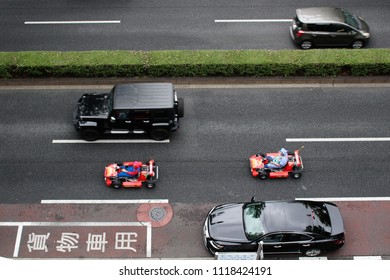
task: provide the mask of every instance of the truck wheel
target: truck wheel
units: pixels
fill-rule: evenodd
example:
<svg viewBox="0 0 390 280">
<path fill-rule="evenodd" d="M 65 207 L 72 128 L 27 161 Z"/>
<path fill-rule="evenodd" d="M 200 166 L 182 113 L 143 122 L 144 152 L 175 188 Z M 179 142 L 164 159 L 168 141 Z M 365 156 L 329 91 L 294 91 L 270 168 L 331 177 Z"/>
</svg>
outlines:
<svg viewBox="0 0 390 280">
<path fill-rule="evenodd" d="M 153 129 L 150 134 L 151 138 L 157 141 L 161 141 L 167 139 L 169 136 L 169 131 L 167 129 L 159 128 L 155 128 L 157 129 Z"/>
<path fill-rule="evenodd" d="M 178 98 L 178 117 L 180 118 L 184 117 L 184 99 L 182 98 Z"/>
<path fill-rule="evenodd" d="M 94 128 L 85 128 L 81 130 L 81 136 L 84 140 L 89 141 L 93 141 L 97 140 L 100 136 L 100 134 L 98 130 Z"/>
</svg>

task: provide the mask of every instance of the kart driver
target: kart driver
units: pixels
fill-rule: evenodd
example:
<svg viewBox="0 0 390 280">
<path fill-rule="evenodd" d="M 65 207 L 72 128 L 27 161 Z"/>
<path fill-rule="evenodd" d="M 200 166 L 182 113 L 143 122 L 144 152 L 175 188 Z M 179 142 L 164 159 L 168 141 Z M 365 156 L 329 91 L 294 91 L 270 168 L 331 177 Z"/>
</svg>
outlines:
<svg viewBox="0 0 390 280">
<path fill-rule="evenodd" d="M 137 176 L 139 174 L 142 163 L 140 162 L 135 161 L 128 164 L 123 165 L 119 167 L 118 176 L 121 177 L 129 177 L 129 178 Z"/>
<path fill-rule="evenodd" d="M 288 159 L 288 152 L 285 148 L 281 148 L 278 155 L 274 157 L 268 156 L 266 158 L 268 161 L 267 165 L 266 163 L 265 166 L 266 168 L 275 169 L 284 167 L 287 163 Z"/>
</svg>

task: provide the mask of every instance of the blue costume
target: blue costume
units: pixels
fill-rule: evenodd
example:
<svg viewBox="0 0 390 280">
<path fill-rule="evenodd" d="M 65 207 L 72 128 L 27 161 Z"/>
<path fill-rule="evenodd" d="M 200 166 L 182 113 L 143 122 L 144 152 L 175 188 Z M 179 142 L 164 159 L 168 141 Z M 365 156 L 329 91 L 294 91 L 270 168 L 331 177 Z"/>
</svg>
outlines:
<svg viewBox="0 0 390 280">
<path fill-rule="evenodd" d="M 286 149 L 282 148 L 279 152 L 280 154 L 277 156 L 273 158 L 271 156 L 267 156 L 268 163 L 266 164 L 265 165 L 266 168 L 275 169 L 283 168 L 287 163 L 288 161 L 288 152 Z"/>
<path fill-rule="evenodd" d="M 124 165 L 119 167 L 121 171 L 118 174 L 119 177 L 126 177 L 131 178 L 136 176 L 140 170 L 140 167 L 136 168 L 133 166 L 124 166 Z M 123 169 L 127 171 L 127 172 L 122 171 Z"/>
</svg>

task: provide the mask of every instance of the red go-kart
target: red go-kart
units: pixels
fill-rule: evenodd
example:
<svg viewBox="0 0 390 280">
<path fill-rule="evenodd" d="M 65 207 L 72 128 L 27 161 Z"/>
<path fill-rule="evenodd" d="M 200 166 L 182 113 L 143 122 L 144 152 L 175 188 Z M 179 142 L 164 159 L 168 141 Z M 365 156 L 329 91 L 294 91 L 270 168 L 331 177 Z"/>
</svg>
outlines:
<svg viewBox="0 0 390 280">
<path fill-rule="evenodd" d="M 138 188 L 144 186 L 148 188 L 154 188 L 156 182 L 158 178 L 158 166 L 156 166 L 154 160 L 151 160 L 146 163 L 143 163 L 138 161 L 118 163 L 112 163 L 105 167 L 104 176 L 105 182 L 108 187 L 112 187 L 118 189 L 122 187 L 131 188 Z"/>
<path fill-rule="evenodd" d="M 301 177 L 301 173 L 303 169 L 303 163 L 301 157 L 299 153 L 303 148 L 302 146 L 300 149 L 296 150 L 292 153 L 288 152 L 286 155 L 285 162 L 281 167 L 272 166 L 272 164 L 268 164 L 270 159 L 278 156 L 281 152 L 262 154 L 264 153 L 259 153 L 251 156 L 249 159 L 251 172 L 253 177 L 257 177 L 261 179 L 274 178 L 285 178 L 289 177 L 289 175 L 293 178 L 297 179 Z"/>
</svg>

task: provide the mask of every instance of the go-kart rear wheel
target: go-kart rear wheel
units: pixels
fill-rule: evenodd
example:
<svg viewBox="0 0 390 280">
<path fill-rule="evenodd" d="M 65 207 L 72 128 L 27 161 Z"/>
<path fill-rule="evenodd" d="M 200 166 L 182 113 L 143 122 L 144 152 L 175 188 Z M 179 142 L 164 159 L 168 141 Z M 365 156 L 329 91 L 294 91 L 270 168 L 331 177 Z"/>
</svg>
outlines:
<svg viewBox="0 0 390 280">
<path fill-rule="evenodd" d="M 294 172 L 290 175 L 295 179 L 297 179 L 301 177 L 301 173 L 297 172 Z"/>
<path fill-rule="evenodd" d="M 155 183 L 150 181 L 151 182 L 146 182 L 145 185 L 147 188 L 151 189 L 155 187 Z"/>
</svg>

